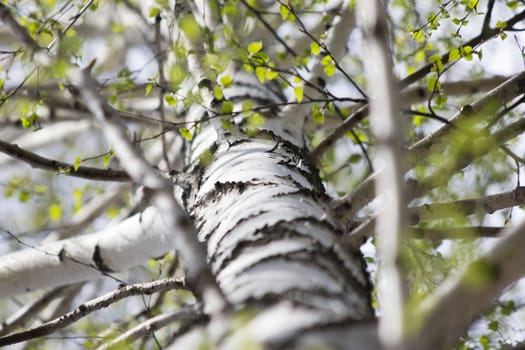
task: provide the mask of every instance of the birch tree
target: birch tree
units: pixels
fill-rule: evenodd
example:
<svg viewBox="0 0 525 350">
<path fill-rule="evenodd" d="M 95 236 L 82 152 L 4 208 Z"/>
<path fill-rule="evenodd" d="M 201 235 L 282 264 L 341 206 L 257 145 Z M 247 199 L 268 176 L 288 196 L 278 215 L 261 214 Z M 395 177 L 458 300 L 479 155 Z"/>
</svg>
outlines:
<svg viewBox="0 0 525 350">
<path fill-rule="evenodd" d="M 422 2 L 409 1 L 265 1 L 261 0 L 187 1 L 44 1 L 0 1 L 0 145 L 2 172 L 0 287 L 0 346 L 24 343 L 27 348 L 319 349 L 440 349 L 509 348 L 524 342 L 521 277 L 525 274 L 523 210 L 525 192 L 520 183 L 523 160 L 524 40 L 522 35 L 525 7 L 523 1 L 465 0 Z"/>
</svg>

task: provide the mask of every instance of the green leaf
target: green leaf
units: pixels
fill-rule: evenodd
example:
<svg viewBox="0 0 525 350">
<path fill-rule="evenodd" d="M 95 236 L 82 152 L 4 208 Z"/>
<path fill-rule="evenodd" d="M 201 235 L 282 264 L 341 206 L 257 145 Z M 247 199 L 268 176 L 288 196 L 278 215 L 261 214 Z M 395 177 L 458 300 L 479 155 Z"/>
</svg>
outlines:
<svg viewBox="0 0 525 350">
<path fill-rule="evenodd" d="M 362 155 L 358 153 L 354 153 L 349 157 L 348 161 L 353 164 L 357 163 L 362 159 Z"/>
<path fill-rule="evenodd" d="M 77 171 L 79 167 L 82 160 L 81 157 L 79 157 L 79 156 L 75 158 L 74 165 L 74 170 Z"/>
<path fill-rule="evenodd" d="M 496 23 L 496 28 L 497 28 L 501 30 L 505 29 L 505 28 L 507 25 L 507 23 L 503 21 L 498 20 Z"/>
<path fill-rule="evenodd" d="M 21 117 L 21 121 L 23 128 L 30 128 L 32 126 L 32 122 L 29 118 L 23 117 Z"/>
<path fill-rule="evenodd" d="M 264 67 L 260 66 L 259 66 L 255 68 L 255 73 L 258 79 L 261 83 L 265 82 L 266 78 L 266 70 Z"/>
<path fill-rule="evenodd" d="M 495 320 L 496 321 L 492 321 L 488 324 L 488 328 L 493 331 L 498 331 L 499 327 L 499 322 Z"/>
<path fill-rule="evenodd" d="M 442 73 L 443 69 L 443 65 L 442 60 L 440 55 L 434 55 L 429 58 L 429 60 L 432 64 L 433 63 L 435 69 L 438 73 Z"/>
<path fill-rule="evenodd" d="M 315 102 L 312 106 L 312 114 L 315 122 L 319 124 L 323 124 L 325 120 L 324 116 L 319 109 L 318 105 Z"/>
<path fill-rule="evenodd" d="M 160 13 L 160 12 L 159 8 L 152 6 L 149 10 L 149 14 L 147 15 L 151 18 L 158 16 Z"/>
<path fill-rule="evenodd" d="M 440 88 L 440 84 L 437 78 L 437 76 L 433 75 L 432 75 L 428 77 L 427 82 L 427 89 L 430 91 L 438 90 Z"/>
<path fill-rule="evenodd" d="M 167 103 L 167 104 L 171 106 L 176 104 L 177 102 L 177 101 L 174 97 L 173 95 L 166 95 L 164 98 L 164 99 Z"/>
<path fill-rule="evenodd" d="M 462 47 L 461 50 L 462 55 L 465 59 L 469 61 L 472 60 L 472 55 L 473 49 L 472 47 L 467 45 L 467 46 Z"/>
<path fill-rule="evenodd" d="M 193 135 L 192 134 L 187 128 L 183 127 L 182 127 L 178 129 L 183 138 L 189 141 L 191 141 L 193 139 Z"/>
<path fill-rule="evenodd" d="M 335 73 L 336 68 L 335 65 L 331 64 L 330 65 L 324 66 L 323 69 L 324 73 L 328 76 L 330 77 L 334 75 Z"/>
<path fill-rule="evenodd" d="M 280 7 L 280 13 L 283 20 L 287 20 L 290 12 L 288 7 L 283 4 L 281 4 Z"/>
<path fill-rule="evenodd" d="M 468 0 L 467 5 L 470 9 L 474 9 L 478 4 L 479 0 Z"/>
<path fill-rule="evenodd" d="M 233 81 L 231 75 L 227 74 L 220 77 L 219 82 L 222 86 L 227 87 L 231 86 Z"/>
<path fill-rule="evenodd" d="M 223 92 L 220 86 L 216 85 L 214 87 L 214 96 L 217 100 L 222 101 L 224 97 Z"/>
<path fill-rule="evenodd" d="M 460 58 L 461 58 L 461 54 L 459 49 L 455 48 L 451 50 L 449 54 L 449 61 L 454 61 Z"/>
<path fill-rule="evenodd" d="M 504 316 L 508 316 L 512 314 L 512 313 L 516 311 L 516 306 L 514 302 L 514 301 L 511 300 L 506 302 L 502 305 L 501 306 L 501 311 Z"/>
<path fill-rule="evenodd" d="M 233 112 L 234 106 L 232 102 L 228 101 L 224 101 L 222 105 L 222 113 L 225 114 L 229 114 Z"/>
<path fill-rule="evenodd" d="M 319 55 L 321 51 L 321 49 L 318 43 L 317 42 L 313 42 L 310 44 L 310 48 L 311 54 L 315 55 Z"/>
<path fill-rule="evenodd" d="M 194 18 L 193 15 L 185 15 L 180 19 L 179 20 L 179 26 L 186 35 L 190 41 L 195 42 L 197 42 L 202 39 L 200 27 Z"/>
<path fill-rule="evenodd" d="M 262 114 L 258 113 L 252 113 L 247 119 L 248 123 L 252 126 L 256 127 L 263 126 L 265 122 L 265 118 Z"/>
<path fill-rule="evenodd" d="M 113 151 L 110 149 L 103 157 L 103 165 L 106 169 L 108 167 L 111 159 L 113 155 Z"/>
<path fill-rule="evenodd" d="M 265 78 L 268 80 L 272 80 L 276 79 L 279 75 L 279 72 L 270 68 L 267 68 L 265 71 Z"/>
<path fill-rule="evenodd" d="M 424 33 L 422 29 L 420 29 L 412 32 L 413 41 L 414 39 L 417 42 L 422 42 L 424 39 Z"/>
<path fill-rule="evenodd" d="M 20 191 L 18 197 L 19 201 L 22 202 L 27 202 L 30 198 L 30 194 L 28 192 L 24 191 Z"/>
<path fill-rule="evenodd" d="M 247 46 L 247 48 L 248 52 L 253 55 L 257 53 L 262 49 L 263 45 L 262 41 L 256 41 L 251 43 Z"/>
<path fill-rule="evenodd" d="M 148 96 L 152 90 L 153 86 L 153 84 L 147 84 L 145 88 L 145 96 Z"/>
<path fill-rule="evenodd" d="M 296 98 L 298 102 L 302 102 L 303 98 L 303 86 L 298 86 L 294 87 L 294 93 Z"/>
</svg>

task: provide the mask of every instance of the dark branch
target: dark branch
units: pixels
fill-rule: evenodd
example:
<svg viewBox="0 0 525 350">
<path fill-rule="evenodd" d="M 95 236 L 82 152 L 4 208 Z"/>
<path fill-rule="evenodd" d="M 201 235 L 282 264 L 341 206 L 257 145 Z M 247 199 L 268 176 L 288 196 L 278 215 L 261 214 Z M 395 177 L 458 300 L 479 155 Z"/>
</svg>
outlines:
<svg viewBox="0 0 525 350">
<path fill-rule="evenodd" d="M 43 157 L 21 148 L 15 144 L 11 144 L 4 141 L 0 140 L 0 152 L 4 153 L 12 157 L 22 161 L 28 164 L 32 167 L 41 169 L 48 170 L 67 175 L 91 180 L 125 182 L 129 182 L 132 180 L 126 172 L 121 170 L 101 169 L 92 167 L 80 166 L 75 170 L 75 166 L 71 164 Z"/>
</svg>

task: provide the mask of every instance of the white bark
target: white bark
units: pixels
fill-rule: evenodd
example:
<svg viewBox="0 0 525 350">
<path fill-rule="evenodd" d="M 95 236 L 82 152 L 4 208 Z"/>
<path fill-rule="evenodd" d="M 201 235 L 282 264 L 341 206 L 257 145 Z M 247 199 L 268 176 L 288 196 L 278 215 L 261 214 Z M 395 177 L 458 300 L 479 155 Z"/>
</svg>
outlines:
<svg viewBox="0 0 525 350">
<path fill-rule="evenodd" d="M 70 239 L 45 244 L 5 255 L 0 260 L 0 297 L 11 296 L 38 289 L 64 285 L 99 278 L 112 271 L 123 271 L 143 263 L 149 259 L 161 257 L 174 248 L 175 232 L 170 232 L 158 211 L 151 207 L 143 212 L 127 219 L 115 226 L 93 233 Z"/>
<path fill-rule="evenodd" d="M 286 344 L 288 348 L 300 347 L 299 335 L 307 329 L 323 326 L 327 328 L 348 326 L 354 322 L 373 318 L 369 297 L 370 287 L 360 254 L 355 249 L 348 253 L 337 243 L 342 230 L 328 206 L 329 201 L 315 168 L 308 160 L 304 150 L 288 140 L 291 136 L 284 125 L 286 121 L 277 115 L 267 114 L 265 124 L 256 136 L 251 137 L 215 130 L 212 123 L 203 123 L 200 133 L 193 138 L 188 157 L 192 162 L 189 172 L 197 175 L 197 180 L 182 193 L 183 203 L 193 218 L 199 233 L 199 239 L 207 243 L 208 261 L 219 285 L 230 302 L 238 306 L 259 306 L 268 308 L 241 329 L 239 334 L 248 335 L 254 341 L 269 346 Z M 250 97 L 258 96 L 257 103 L 267 104 L 277 102 L 275 94 L 269 88 L 261 86 L 253 76 L 240 73 L 233 79 L 244 82 L 240 88 L 233 87 L 225 91 L 225 97 L 242 104 L 235 96 L 243 96 L 247 83 L 251 88 Z M 219 346 L 228 350 L 237 340 L 228 336 Z M 199 159 L 205 153 L 212 154 L 211 162 L 202 164 Z M 190 114 L 201 115 L 202 109 L 197 108 Z M 178 348 L 187 348 L 188 344 L 181 340 Z M 330 344 L 329 340 L 320 336 L 321 343 Z M 349 348 L 349 343 L 339 349 Z"/>
</svg>

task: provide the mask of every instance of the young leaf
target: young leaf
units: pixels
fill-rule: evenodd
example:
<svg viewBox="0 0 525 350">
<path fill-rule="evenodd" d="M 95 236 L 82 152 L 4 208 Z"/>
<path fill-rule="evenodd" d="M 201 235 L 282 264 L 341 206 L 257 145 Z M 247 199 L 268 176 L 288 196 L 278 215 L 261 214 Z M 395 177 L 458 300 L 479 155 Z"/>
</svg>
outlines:
<svg viewBox="0 0 525 350">
<path fill-rule="evenodd" d="M 153 87 L 153 84 L 147 84 L 145 88 L 145 96 L 148 96 L 150 93 Z"/>
<path fill-rule="evenodd" d="M 287 19 L 289 15 L 289 8 L 283 4 L 281 4 L 280 7 L 280 13 L 283 20 L 287 20 Z"/>
<path fill-rule="evenodd" d="M 184 138 L 189 141 L 191 141 L 193 139 L 193 135 L 192 134 L 187 128 L 183 127 L 181 127 L 180 129 L 179 127 L 179 131 L 183 138 Z"/>
<path fill-rule="evenodd" d="M 82 160 L 81 157 L 77 156 L 75 159 L 74 164 L 74 170 L 77 171 L 79 167 Z"/>
<path fill-rule="evenodd" d="M 462 57 L 461 56 L 459 49 L 455 48 L 451 50 L 449 54 L 449 61 L 454 61 Z"/>
<path fill-rule="evenodd" d="M 303 86 L 298 86 L 294 87 L 294 93 L 296 98 L 298 102 L 302 102 L 303 98 Z"/>
<path fill-rule="evenodd" d="M 262 49 L 263 45 L 262 41 L 256 41 L 251 43 L 247 46 L 247 48 L 248 52 L 253 55 L 257 53 Z"/>
<path fill-rule="evenodd" d="M 177 103 L 177 101 L 174 97 L 173 95 L 166 95 L 164 98 L 168 105 L 172 106 L 173 105 Z"/>
<path fill-rule="evenodd" d="M 315 55 L 319 55 L 321 51 L 319 44 L 317 42 L 313 42 L 310 44 L 310 48 L 311 54 Z"/>
<path fill-rule="evenodd" d="M 220 77 L 219 82 L 222 86 L 227 87 L 231 86 L 232 84 L 232 79 L 231 75 L 227 74 Z"/>
<path fill-rule="evenodd" d="M 234 106 L 232 102 L 228 101 L 225 101 L 222 105 L 222 113 L 227 114 L 229 114 L 233 112 L 233 110 Z"/>
</svg>

